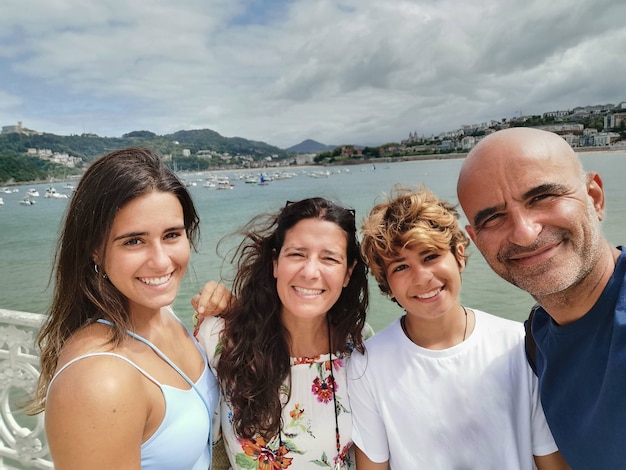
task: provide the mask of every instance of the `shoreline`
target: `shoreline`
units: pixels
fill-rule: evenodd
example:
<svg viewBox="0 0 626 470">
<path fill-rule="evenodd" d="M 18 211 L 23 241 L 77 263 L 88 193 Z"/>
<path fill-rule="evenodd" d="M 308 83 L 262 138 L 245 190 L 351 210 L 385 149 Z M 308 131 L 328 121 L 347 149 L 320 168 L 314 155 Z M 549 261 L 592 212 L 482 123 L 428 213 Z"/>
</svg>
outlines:
<svg viewBox="0 0 626 470">
<path fill-rule="evenodd" d="M 332 166 L 351 166 L 363 164 L 404 162 L 411 161 L 446 160 L 451 159 L 461 159 L 467 157 L 467 152 L 460 153 L 416 155 L 408 155 L 392 157 L 384 157 L 364 159 L 356 159 L 331 162 L 333 163 L 319 164 L 289 165 L 285 166 L 267 167 L 251 169 L 241 168 L 224 168 L 212 170 L 201 170 L 200 172 L 242 172 L 285 171 L 292 169 L 309 169 Z M 62 179 L 35 180 L 16 182 L 15 181 L 5 182 L 0 181 L 0 187 L 6 187 L 30 185 L 49 183 L 49 184 L 70 182 L 79 180 L 74 174 L 73 177 Z M 591 153 L 604 154 L 617 153 L 621 152 L 626 154 L 626 146 L 618 148 L 594 147 L 579 147 L 573 148 L 575 153 Z M 196 173 L 193 171 L 189 171 L 180 173 L 183 174 Z"/>
<path fill-rule="evenodd" d="M 439 154 L 413 155 L 407 155 L 392 157 L 369 158 L 369 159 L 339 161 L 326 164 L 322 166 L 345 166 L 362 164 L 383 163 L 405 162 L 408 161 L 462 159 L 466 157 L 469 152 L 463 152 L 459 153 Z M 626 153 L 626 147 L 620 148 L 590 147 L 577 147 L 573 149 L 575 153 L 596 153 L 601 154 L 622 153 Z"/>
</svg>

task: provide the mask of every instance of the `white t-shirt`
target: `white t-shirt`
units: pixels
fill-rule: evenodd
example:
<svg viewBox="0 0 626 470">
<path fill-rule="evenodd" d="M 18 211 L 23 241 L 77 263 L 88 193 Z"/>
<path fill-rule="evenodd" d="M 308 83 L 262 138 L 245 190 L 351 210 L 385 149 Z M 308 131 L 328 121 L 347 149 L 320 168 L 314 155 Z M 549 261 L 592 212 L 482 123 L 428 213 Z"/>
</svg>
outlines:
<svg viewBox="0 0 626 470">
<path fill-rule="evenodd" d="M 467 340 L 447 350 L 429 350 L 416 345 L 403 333 L 399 319 L 365 342 L 366 355 L 354 351 L 348 368 L 348 388 L 353 420 L 353 441 L 373 462 L 388 462 L 393 470 L 422 468 L 432 470 L 470 469 L 529 470 L 534 468 L 533 455 L 547 455 L 557 450 L 540 404 L 536 377 L 526 362 L 523 324 L 475 310 L 475 329 Z"/>
</svg>

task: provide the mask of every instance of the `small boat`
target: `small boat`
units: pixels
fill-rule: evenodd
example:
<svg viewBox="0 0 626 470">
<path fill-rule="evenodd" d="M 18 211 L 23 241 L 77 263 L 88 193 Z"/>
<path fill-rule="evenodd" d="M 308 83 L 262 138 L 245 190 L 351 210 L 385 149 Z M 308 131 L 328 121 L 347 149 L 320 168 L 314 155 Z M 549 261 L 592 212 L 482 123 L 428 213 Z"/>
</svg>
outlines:
<svg viewBox="0 0 626 470">
<path fill-rule="evenodd" d="M 216 190 L 229 190 L 234 188 L 234 184 L 230 183 L 231 182 L 227 179 L 218 179 L 217 181 Z"/>
<path fill-rule="evenodd" d="M 40 196 L 38 191 L 36 189 L 32 188 L 27 191 L 27 196 L 32 197 L 38 197 Z"/>
<path fill-rule="evenodd" d="M 326 178 L 331 175 L 331 172 L 328 170 L 324 171 L 313 171 L 307 174 L 311 177 L 316 178 Z"/>
<path fill-rule="evenodd" d="M 5 204 L 4 203 L 4 202 L 2 198 L 0 196 L 0 206 Z"/>
<path fill-rule="evenodd" d="M 259 177 L 259 180 L 258 185 L 264 186 L 269 184 L 265 177 L 263 173 L 261 173 Z"/>
<path fill-rule="evenodd" d="M 67 199 L 68 195 L 61 193 L 57 192 L 55 188 L 51 186 L 46 189 L 46 192 L 44 196 L 46 198 L 48 198 Z"/>
<path fill-rule="evenodd" d="M 8 187 L 4 187 L 0 189 L 0 192 L 8 194 L 11 194 L 12 192 Z"/>
<path fill-rule="evenodd" d="M 21 200 L 19 202 L 20 205 L 28 205 L 28 206 L 36 204 L 35 203 L 34 199 L 33 201 L 28 195 Z"/>
<path fill-rule="evenodd" d="M 291 178 L 296 175 L 292 174 L 294 173 L 284 172 L 278 172 L 273 175 L 273 179 L 276 180 L 290 179 Z"/>
</svg>

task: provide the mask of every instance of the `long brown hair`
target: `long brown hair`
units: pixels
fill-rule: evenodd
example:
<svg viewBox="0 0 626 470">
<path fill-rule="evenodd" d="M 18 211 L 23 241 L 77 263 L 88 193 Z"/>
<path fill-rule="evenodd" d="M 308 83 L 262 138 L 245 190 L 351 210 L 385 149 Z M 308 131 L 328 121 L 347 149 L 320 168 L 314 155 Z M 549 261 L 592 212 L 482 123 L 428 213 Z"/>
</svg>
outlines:
<svg viewBox="0 0 626 470">
<path fill-rule="evenodd" d="M 48 386 L 57 367 L 58 358 L 65 341 L 77 330 L 105 315 L 113 323 L 111 342 L 118 345 L 129 326 L 128 300 L 110 283 L 102 269 L 96 266 L 93 257 L 95 251 L 99 250 L 101 260 L 105 258 L 105 248 L 114 219 L 120 208 L 136 198 L 153 191 L 172 193 L 177 197 L 183 209 L 185 228 L 190 243 L 193 249 L 199 236 L 199 220 L 191 196 L 176 175 L 162 163 L 158 155 L 145 148 L 124 148 L 110 153 L 96 160 L 89 168 L 81 179 L 72 197 L 66 212 L 54 260 L 54 292 L 49 314 L 38 336 L 38 344 L 41 351 L 41 372 L 34 398 L 28 409 L 31 414 L 43 411 Z"/>
<path fill-rule="evenodd" d="M 257 216 L 237 232 L 245 237 L 235 250 L 238 268 L 233 283 L 233 292 L 238 299 L 232 309 L 224 315 L 225 325 L 221 339 L 222 349 L 217 368 L 217 373 L 222 389 L 234 408 L 234 430 L 239 437 L 250 438 L 258 434 L 269 440 L 279 433 L 281 412 L 280 389 L 284 382 L 290 379 L 290 357 L 286 331 L 281 324 L 281 304 L 273 275 L 273 262 L 282 248 L 287 231 L 302 220 L 314 218 L 335 223 L 344 231 L 347 241 L 347 256 L 348 266 L 355 264 L 349 283 L 343 290 L 338 300 L 327 313 L 332 335 L 333 351 L 344 354 L 354 347 L 363 352 L 362 330 L 365 324 L 368 301 L 367 269 L 360 252 L 360 246 L 357 239 L 354 212 L 322 198 L 310 198 L 294 203 L 289 203 L 278 214 Z"/>
</svg>

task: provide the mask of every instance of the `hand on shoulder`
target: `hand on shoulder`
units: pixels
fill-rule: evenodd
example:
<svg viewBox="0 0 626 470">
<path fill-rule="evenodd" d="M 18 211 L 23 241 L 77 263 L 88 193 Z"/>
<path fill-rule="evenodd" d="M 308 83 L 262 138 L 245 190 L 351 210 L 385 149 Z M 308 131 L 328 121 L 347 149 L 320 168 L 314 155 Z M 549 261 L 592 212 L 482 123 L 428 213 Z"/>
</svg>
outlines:
<svg viewBox="0 0 626 470">
<path fill-rule="evenodd" d="M 222 283 L 218 283 L 214 281 L 208 281 L 200 292 L 192 297 L 191 302 L 194 309 L 197 312 L 199 317 L 206 317 L 219 315 L 228 309 L 235 298 L 227 287 Z"/>
<path fill-rule="evenodd" d="M 218 283 L 214 281 L 208 281 L 200 292 L 192 297 L 191 302 L 195 312 L 193 317 L 194 321 L 194 336 L 197 336 L 200 326 L 205 318 L 221 315 L 231 307 L 236 298 L 228 288 L 222 283 Z"/>
</svg>

